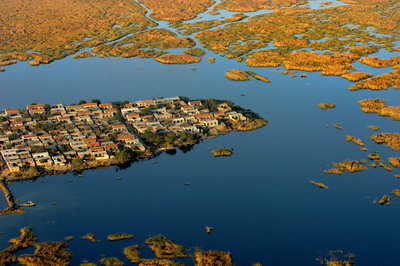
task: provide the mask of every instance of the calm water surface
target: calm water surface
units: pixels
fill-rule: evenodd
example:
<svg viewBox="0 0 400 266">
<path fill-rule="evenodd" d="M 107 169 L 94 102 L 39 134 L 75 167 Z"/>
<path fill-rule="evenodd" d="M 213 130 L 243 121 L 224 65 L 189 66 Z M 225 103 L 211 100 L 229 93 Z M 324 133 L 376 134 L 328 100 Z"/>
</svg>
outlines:
<svg viewBox="0 0 400 266">
<path fill-rule="evenodd" d="M 0 110 L 9 107 L 22 107 L 35 101 L 43 103 L 75 103 L 82 99 L 98 98 L 103 101 L 134 100 L 181 95 L 191 98 L 214 98 L 231 100 L 260 114 L 270 122 L 265 128 L 250 132 L 238 132 L 212 139 L 205 140 L 187 153 L 178 150 L 174 156 L 163 154 L 152 160 L 134 163 L 130 168 L 122 170 L 114 167 L 92 171 L 85 171 L 83 179 L 70 174 L 10 184 L 10 189 L 21 202 L 31 200 L 39 204 L 24 214 L 0 217 L 0 240 L 4 245 L 8 239 L 17 235 L 18 228 L 31 225 L 41 241 L 62 240 L 65 236 L 73 235 L 77 238 L 69 243 L 74 255 L 72 261 L 75 266 L 84 260 L 97 261 L 102 256 L 116 256 L 123 260 L 122 248 L 135 243 L 141 244 L 149 236 L 161 233 L 187 247 L 197 247 L 232 251 L 235 265 L 251 265 L 254 261 L 268 265 L 317 265 L 314 259 L 326 251 L 339 249 L 357 254 L 356 262 L 362 265 L 397 265 L 400 258 L 398 241 L 399 199 L 394 199 L 391 206 L 373 205 L 372 200 L 400 187 L 400 181 L 381 168 L 353 174 L 327 175 L 323 173 L 332 163 L 350 159 L 365 159 L 369 153 L 361 151 L 357 145 L 344 141 L 346 133 L 362 139 L 370 151 L 380 151 L 383 159 L 400 154 L 385 147 L 374 144 L 368 137 L 375 133 L 366 127 L 373 124 L 382 127 L 383 132 L 399 131 L 399 124 L 389 119 L 362 113 L 357 102 L 362 99 L 379 97 L 394 105 L 400 105 L 399 92 L 392 89 L 380 92 L 347 90 L 351 83 L 339 77 L 324 77 L 316 73 L 307 73 L 307 78 L 290 78 L 271 69 L 256 68 L 252 70 L 271 79 L 273 83 L 267 84 L 258 81 L 232 82 L 224 77 L 226 70 L 233 68 L 250 69 L 243 64 L 217 56 L 215 65 L 207 62 L 208 53 L 200 64 L 179 66 L 163 65 L 151 59 L 108 59 L 92 58 L 81 60 L 66 59 L 38 67 L 31 67 L 24 63 L 18 63 L 0 74 Z M 208 149 L 220 146 L 234 148 L 234 156 L 227 158 L 214 158 Z M 136 234 L 136 239 L 113 242 L 106 241 L 106 235 L 119 232 Z M 336 109 L 321 111 L 316 105 L 322 102 L 336 103 Z M 90 231 L 102 241 L 94 243 L 79 238 Z M 309 184 L 310 179 L 329 185 L 330 190 L 321 190 Z M 383 71 L 356 64 L 362 71 L 372 71 L 377 74 Z M 331 127 L 335 122 L 345 127 L 341 131 Z M 206 225 L 216 228 L 210 235 L 205 232 Z M 151 252 L 144 247 L 142 256 L 150 258 Z M 191 186 L 182 185 L 190 180 Z"/>
</svg>

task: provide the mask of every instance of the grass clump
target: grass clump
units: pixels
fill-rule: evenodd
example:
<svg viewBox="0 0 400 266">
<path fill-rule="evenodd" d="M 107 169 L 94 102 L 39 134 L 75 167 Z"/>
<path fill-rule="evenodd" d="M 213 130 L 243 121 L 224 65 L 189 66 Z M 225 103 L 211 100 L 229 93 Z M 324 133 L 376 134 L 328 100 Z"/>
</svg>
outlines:
<svg viewBox="0 0 400 266">
<path fill-rule="evenodd" d="M 356 172 L 363 171 L 367 170 L 367 167 L 363 165 L 363 162 L 359 161 L 351 160 L 347 160 L 339 163 L 333 163 L 333 168 L 323 171 L 326 173 L 331 174 L 335 174 L 340 175 L 344 173 L 344 172 L 348 172 L 352 173 Z"/>
<path fill-rule="evenodd" d="M 107 258 L 103 258 L 99 260 L 99 262 L 101 265 L 112 266 L 122 266 L 125 264 L 117 258 L 115 257 L 109 257 Z"/>
<path fill-rule="evenodd" d="M 379 162 L 379 166 L 383 168 L 387 171 L 392 171 L 395 170 L 391 167 L 390 166 L 390 165 L 384 162 Z"/>
<path fill-rule="evenodd" d="M 227 78 L 234 81 L 246 81 L 250 80 L 250 77 L 243 71 L 239 69 L 230 69 L 232 70 L 228 70 L 225 75 L 226 77 Z"/>
<path fill-rule="evenodd" d="M 369 129 L 376 131 L 380 130 L 380 127 L 376 126 L 368 126 Z"/>
<path fill-rule="evenodd" d="M 393 120 L 400 120 L 400 106 L 386 106 L 386 102 L 380 99 L 365 99 L 367 100 L 362 100 L 358 103 L 362 106 L 361 110 L 366 113 L 373 113 L 377 114 L 381 116 L 387 116 L 391 118 Z"/>
<path fill-rule="evenodd" d="M 391 157 L 389 158 L 388 159 L 389 163 L 391 164 L 395 167 L 400 167 L 400 157 Z"/>
<path fill-rule="evenodd" d="M 66 236 L 64 239 L 64 241 L 70 241 L 74 239 L 74 236 Z"/>
<path fill-rule="evenodd" d="M 212 151 L 212 152 L 215 157 L 226 156 L 232 156 L 233 154 L 233 153 L 232 149 L 227 148 L 223 147 L 213 150 Z"/>
<path fill-rule="evenodd" d="M 139 249 L 140 248 L 139 245 L 135 245 L 131 246 L 124 248 L 123 252 L 126 257 L 133 263 L 139 263 L 143 260 L 140 254 Z"/>
<path fill-rule="evenodd" d="M 341 125 L 336 123 L 337 124 L 332 125 L 337 129 L 342 130 L 343 128 Z"/>
<path fill-rule="evenodd" d="M 393 88 L 400 88 L 400 70 L 395 70 L 388 73 L 383 74 L 363 81 L 361 81 L 354 85 L 349 88 L 351 90 L 369 89 L 372 90 L 385 90 L 392 87 Z"/>
<path fill-rule="evenodd" d="M 334 108 L 336 107 L 336 104 L 330 103 L 320 103 L 319 102 L 318 107 L 323 110 Z"/>
<path fill-rule="evenodd" d="M 79 54 L 76 54 L 71 57 L 74 59 L 79 59 L 84 58 L 95 57 L 96 55 L 95 53 L 87 52 L 89 51 L 85 51 Z"/>
<path fill-rule="evenodd" d="M 114 241 L 126 239 L 130 239 L 135 237 L 135 236 L 130 234 L 124 233 L 115 233 L 117 234 L 108 235 L 107 238 L 110 241 Z"/>
<path fill-rule="evenodd" d="M 186 252 L 183 246 L 176 244 L 171 240 L 167 239 L 165 236 L 161 235 L 157 235 L 146 240 L 145 243 L 149 245 L 151 249 L 155 254 L 157 258 L 174 258 L 178 257 L 181 258 L 186 256 Z"/>
<path fill-rule="evenodd" d="M 215 57 L 210 57 L 207 59 L 209 63 L 215 63 L 216 60 Z"/>
<path fill-rule="evenodd" d="M 394 150 L 400 150 L 400 133 L 380 133 L 382 134 L 378 134 L 371 136 L 371 139 L 376 142 L 374 143 L 380 144 L 385 143 L 386 145 Z"/>
<path fill-rule="evenodd" d="M 228 266 L 233 265 L 232 257 L 230 252 L 229 252 L 211 250 L 209 251 L 198 251 L 195 253 L 195 257 L 196 265 L 201 266 L 211 265 L 220 266 Z"/>
<path fill-rule="evenodd" d="M 397 195 L 395 196 L 400 197 L 400 189 L 394 189 L 392 192 L 392 194 Z"/>
<path fill-rule="evenodd" d="M 373 153 L 372 153 L 368 155 L 368 159 L 377 161 L 380 160 L 381 156 L 380 156 L 379 152 L 375 152 Z"/>
<path fill-rule="evenodd" d="M 67 249 L 68 244 L 64 242 L 48 242 L 44 243 L 40 243 L 35 245 L 35 250 L 33 255 L 22 255 L 18 257 L 18 262 L 23 265 L 70 265 L 69 261 L 72 257 L 72 253 Z"/>
<path fill-rule="evenodd" d="M 183 52 L 189 55 L 200 57 L 205 55 L 206 54 L 205 51 L 200 48 L 190 48 L 192 49 L 188 49 Z"/>
<path fill-rule="evenodd" d="M 380 199 L 378 203 L 381 205 L 387 204 L 385 205 L 390 205 L 391 197 L 387 195 L 383 195 L 381 199 Z"/>
<path fill-rule="evenodd" d="M 320 188 L 324 189 L 328 189 L 329 187 L 322 183 L 317 182 L 313 181 L 310 181 L 311 184 Z"/>
<path fill-rule="evenodd" d="M 244 72 L 256 79 L 262 81 L 266 83 L 270 83 L 271 81 L 267 78 L 263 76 L 259 75 L 254 72 L 248 70 Z"/>
<path fill-rule="evenodd" d="M 353 72 L 355 73 L 350 73 L 342 75 L 342 77 L 348 80 L 353 82 L 357 82 L 365 79 L 373 77 L 373 74 L 364 72 Z"/>
<path fill-rule="evenodd" d="M 92 242 L 98 242 L 98 240 L 96 240 L 96 236 L 95 235 L 91 233 L 88 233 L 81 238 L 84 239 L 88 240 Z"/>
<path fill-rule="evenodd" d="M 364 147 L 365 146 L 361 139 L 354 137 L 355 136 L 346 135 L 345 138 L 346 141 L 354 143 L 362 147 Z"/>
<path fill-rule="evenodd" d="M 156 58 L 157 61 L 164 64 L 186 64 L 199 63 L 201 60 L 201 58 L 186 54 L 176 54 L 172 55 L 164 55 Z"/>
</svg>

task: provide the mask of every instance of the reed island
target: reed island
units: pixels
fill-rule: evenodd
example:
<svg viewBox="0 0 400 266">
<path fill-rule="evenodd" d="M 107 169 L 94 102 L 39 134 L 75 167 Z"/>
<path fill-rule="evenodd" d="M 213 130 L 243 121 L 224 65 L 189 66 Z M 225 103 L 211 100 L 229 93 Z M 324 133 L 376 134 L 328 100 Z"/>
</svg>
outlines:
<svg viewBox="0 0 400 266">
<path fill-rule="evenodd" d="M 255 113 L 236 105 L 232 101 L 210 99 L 192 100 L 185 97 L 173 97 L 146 100 L 105 103 L 95 99 L 88 103 L 84 101 L 66 106 L 62 104 L 34 104 L 26 106 L 26 109 L 10 108 L 0 112 L 0 160 L 1 178 L 9 181 L 33 178 L 40 176 L 70 172 L 79 172 L 87 169 L 113 165 L 127 164 L 135 160 L 148 159 L 163 151 L 170 150 L 179 147 L 195 144 L 204 139 L 235 131 L 244 131 L 253 130 L 264 126 L 268 122 Z"/>
</svg>

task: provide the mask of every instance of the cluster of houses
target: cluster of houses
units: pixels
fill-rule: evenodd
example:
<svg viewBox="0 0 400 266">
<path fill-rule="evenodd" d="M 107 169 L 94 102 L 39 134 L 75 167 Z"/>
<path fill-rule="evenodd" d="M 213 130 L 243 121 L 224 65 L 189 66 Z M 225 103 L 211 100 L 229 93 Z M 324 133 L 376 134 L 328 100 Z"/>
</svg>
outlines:
<svg viewBox="0 0 400 266">
<path fill-rule="evenodd" d="M 107 160 L 114 157 L 115 152 L 124 148 L 129 148 L 139 151 L 145 151 L 146 147 L 140 138 L 142 134 L 148 131 L 158 134 L 163 133 L 174 133 L 178 135 L 184 132 L 202 135 L 205 131 L 220 124 L 222 120 L 247 120 L 242 114 L 234 111 L 224 101 L 217 106 L 218 111 L 210 112 L 200 100 L 192 101 L 185 101 L 178 97 L 173 97 L 122 103 L 100 103 L 96 102 L 65 106 L 61 104 L 52 105 L 40 104 L 29 105 L 24 109 L 6 109 L 0 113 L 0 165 L 2 169 L 7 169 L 11 172 L 16 172 L 32 166 L 51 167 L 68 165 L 75 157 L 84 160 Z"/>
</svg>

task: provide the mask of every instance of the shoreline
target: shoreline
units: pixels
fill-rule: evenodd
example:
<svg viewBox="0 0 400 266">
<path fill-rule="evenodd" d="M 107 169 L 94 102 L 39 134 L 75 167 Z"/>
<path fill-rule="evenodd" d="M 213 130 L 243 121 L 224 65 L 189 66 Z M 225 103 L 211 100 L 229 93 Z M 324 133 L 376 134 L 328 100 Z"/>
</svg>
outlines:
<svg viewBox="0 0 400 266">
<path fill-rule="evenodd" d="M 71 172 L 78 173 L 87 170 L 113 166 L 125 166 L 136 161 L 147 160 L 152 158 L 165 151 L 196 144 L 205 139 L 212 138 L 235 131 L 251 131 L 265 126 L 268 122 L 249 109 L 245 109 L 227 100 L 206 99 L 192 100 L 185 97 L 174 97 L 130 102 L 126 101 L 109 103 L 102 103 L 95 99 L 89 103 L 82 101 L 77 105 L 65 106 L 61 104 L 50 105 L 46 104 L 37 104 L 29 105 L 24 109 L 13 108 L 0 111 L 1 126 L 0 135 L 0 178 L 12 182 L 33 179 L 50 175 L 59 175 Z"/>
</svg>

